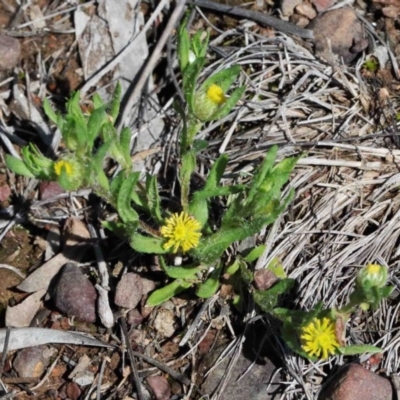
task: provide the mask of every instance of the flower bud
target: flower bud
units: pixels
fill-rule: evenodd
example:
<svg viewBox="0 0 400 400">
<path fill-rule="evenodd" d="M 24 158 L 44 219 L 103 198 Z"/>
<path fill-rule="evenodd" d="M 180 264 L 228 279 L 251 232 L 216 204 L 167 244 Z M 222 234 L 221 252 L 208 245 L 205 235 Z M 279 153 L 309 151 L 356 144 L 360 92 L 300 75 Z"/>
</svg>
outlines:
<svg viewBox="0 0 400 400">
<path fill-rule="evenodd" d="M 376 287 L 380 288 L 386 285 L 387 278 L 388 272 L 386 267 L 378 264 L 369 264 L 362 268 L 357 277 L 357 283 L 361 286 L 367 288 Z"/>
<path fill-rule="evenodd" d="M 80 163 L 76 160 L 72 158 L 67 159 L 61 159 L 55 162 L 54 163 L 54 173 L 58 182 L 64 189 L 69 190 L 74 190 L 79 188 L 82 183 L 84 179 L 84 171 Z"/>
<path fill-rule="evenodd" d="M 194 110 L 196 117 L 203 121 L 208 120 L 226 103 L 226 97 L 224 92 L 222 88 L 216 84 L 212 84 L 206 89 L 200 89 L 195 95 Z"/>
</svg>

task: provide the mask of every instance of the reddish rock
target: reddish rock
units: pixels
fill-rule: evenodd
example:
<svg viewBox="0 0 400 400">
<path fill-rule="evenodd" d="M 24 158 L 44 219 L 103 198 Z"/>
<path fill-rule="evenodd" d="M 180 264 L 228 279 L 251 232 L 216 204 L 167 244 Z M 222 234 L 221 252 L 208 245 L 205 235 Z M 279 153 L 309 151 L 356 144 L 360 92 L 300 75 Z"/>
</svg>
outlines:
<svg viewBox="0 0 400 400">
<path fill-rule="evenodd" d="M 7 185 L 2 185 L 4 186 L 0 186 L 0 202 L 4 202 L 8 200 L 11 194 L 11 190 L 9 186 Z"/>
<path fill-rule="evenodd" d="M 63 193 L 65 193 L 65 190 L 56 182 L 41 182 L 39 186 L 39 196 L 41 200 L 46 200 L 54 197 Z"/>
<path fill-rule="evenodd" d="M 332 6 L 336 3 L 336 0 L 311 0 L 311 1 L 316 8 L 319 13 L 320 13 L 326 10 Z"/>
<path fill-rule="evenodd" d="M 326 12 L 319 16 L 310 23 L 306 28 L 314 30 L 314 38 L 315 51 L 318 57 L 330 62 L 332 61 L 332 53 L 339 60 L 343 59 L 344 63 L 349 63 L 357 57 L 357 52 L 353 49 L 357 48 L 356 44 L 364 39 L 363 34 L 363 27 L 354 10 L 348 7 Z"/>
<path fill-rule="evenodd" d="M 131 309 L 136 307 L 140 301 L 142 296 L 143 290 L 142 278 L 138 274 L 132 273 L 128 273 L 123 275 L 116 288 L 115 303 L 119 306 L 127 309 Z"/>
<path fill-rule="evenodd" d="M 330 378 L 323 388 L 317 400 L 393 400 L 393 393 L 392 386 L 389 380 L 374 373 L 362 367 L 361 365 L 352 363 L 352 364 L 347 365 Z"/>
<path fill-rule="evenodd" d="M 257 270 L 254 274 L 254 285 L 257 290 L 266 290 L 268 289 L 275 284 L 278 280 L 278 279 L 275 274 L 271 271 L 266 269 L 259 269 L 261 270 Z"/>
<path fill-rule="evenodd" d="M 169 385 L 167 380 L 162 376 L 150 376 L 146 378 L 146 380 L 148 385 L 150 390 L 151 390 L 157 400 L 169 400 L 171 396 L 170 386 Z"/>
<path fill-rule="evenodd" d="M 137 309 L 133 309 L 129 311 L 127 315 L 127 321 L 129 325 L 133 325 L 136 326 L 141 324 L 144 318 L 143 317 Z"/>
<path fill-rule="evenodd" d="M 66 387 L 65 392 L 69 399 L 74 400 L 78 400 L 82 392 L 79 386 L 74 382 L 69 382 Z"/>
<path fill-rule="evenodd" d="M 95 322 L 96 318 L 95 305 L 96 305 L 97 293 L 93 285 L 75 264 L 71 263 L 67 263 L 63 268 L 53 290 L 53 296 L 56 307 L 65 314 L 70 316 L 74 316 L 79 320 L 85 322 Z"/>
</svg>

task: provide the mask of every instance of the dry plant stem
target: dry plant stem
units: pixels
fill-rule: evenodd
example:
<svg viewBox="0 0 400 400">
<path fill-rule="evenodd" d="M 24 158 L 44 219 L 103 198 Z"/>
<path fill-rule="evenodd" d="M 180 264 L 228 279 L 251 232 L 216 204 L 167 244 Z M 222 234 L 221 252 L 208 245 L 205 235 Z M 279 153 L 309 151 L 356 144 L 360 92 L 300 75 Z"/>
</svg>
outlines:
<svg viewBox="0 0 400 400">
<path fill-rule="evenodd" d="M 120 322 L 124 336 L 125 336 L 125 340 L 131 363 L 132 373 L 134 382 L 139 400 L 145 400 L 145 398 L 142 391 L 142 388 L 140 379 L 136 365 L 135 356 L 134 356 L 130 340 L 129 339 L 129 335 L 126 322 L 126 319 L 124 315 L 121 315 L 120 320 Z"/>
<path fill-rule="evenodd" d="M 159 40 L 156 45 L 152 54 L 143 70 L 141 75 L 124 108 L 123 109 L 121 118 L 118 125 L 119 132 L 128 122 L 127 120 L 133 106 L 136 102 L 140 94 L 155 66 L 159 60 L 161 52 L 183 11 L 185 4 L 185 0 L 179 0 Z"/>
<path fill-rule="evenodd" d="M 250 11 L 240 7 L 234 7 L 227 5 L 218 3 L 208 0 L 189 0 L 187 4 L 193 4 L 197 6 L 228 14 L 242 18 L 248 19 L 275 29 L 280 32 L 298 36 L 307 39 L 314 39 L 314 32 L 310 29 L 304 29 L 283 20 L 255 11 Z"/>
<path fill-rule="evenodd" d="M 101 399 L 101 385 L 104 375 L 104 373 L 107 361 L 107 358 L 103 358 L 101 366 L 98 380 L 97 385 L 97 390 L 96 399 L 99 400 Z"/>
<path fill-rule="evenodd" d="M 145 34 L 157 18 L 162 11 L 162 10 L 168 2 L 168 0 L 162 0 L 158 5 L 144 27 L 133 40 L 129 43 L 117 54 L 113 60 L 109 62 L 106 66 L 93 75 L 84 85 L 80 90 L 82 95 L 86 93 L 91 87 L 96 85 L 99 80 L 106 74 L 116 67 L 123 59 L 129 51 L 132 48 L 136 45 L 138 40 Z"/>
</svg>

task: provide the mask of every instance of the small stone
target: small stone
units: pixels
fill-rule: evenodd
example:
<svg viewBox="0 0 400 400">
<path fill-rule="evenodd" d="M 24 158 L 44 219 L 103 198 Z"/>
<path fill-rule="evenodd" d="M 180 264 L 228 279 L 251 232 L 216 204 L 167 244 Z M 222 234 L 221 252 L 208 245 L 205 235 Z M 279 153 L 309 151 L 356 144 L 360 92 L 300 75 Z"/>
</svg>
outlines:
<svg viewBox="0 0 400 400">
<path fill-rule="evenodd" d="M 305 17 L 298 14 L 294 14 L 290 19 L 292 23 L 302 28 L 304 28 L 308 26 L 310 22 L 308 18 Z"/>
<path fill-rule="evenodd" d="M 76 375 L 73 379 L 74 382 L 81 387 L 87 386 L 92 384 L 95 378 L 95 376 L 93 372 L 89 371 L 85 370 L 87 371 L 83 371 L 77 374 Z"/>
<path fill-rule="evenodd" d="M 315 18 L 316 18 L 317 14 L 314 8 L 310 5 L 306 3 L 303 3 L 297 6 L 296 7 L 296 12 L 301 15 L 311 20 Z"/>
<path fill-rule="evenodd" d="M 284 16 L 289 17 L 294 14 L 294 9 L 300 4 L 301 4 L 303 0 L 282 0 L 281 9 L 283 17 Z"/>
<path fill-rule="evenodd" d="M 40 378 L 43 374 L 45 369 L 50 363 L 50 357 L 46 357 L 46 353 L 47 347 L 40 346 L 38 347 L 32 347 L 23 349 L 18 352 L 15 358 L 13 363 L 13 367 L 17 373 L 19 377 L 28 378 Z"/>
<path fill-rule="evenodd" d="M 141 324 L 144 318 L 143 317 L 137 309 L 133 309 L 129 311 L 127 315 L 127 322 L 129 325 L 133 325 L 136 326 Z"/>
<path fill-rule="evenodd" d="M 162 308 L 160 308 L 154 321 L 154 327 L 162 337 L 170 337 L 175 333 L 175 329 L 174 325 L 175 321 L 175 317 L 173 311 Z"/>
<path fill-rule="evenodd" d="M 171 396 L 171 392 L 170 387 L 167 380 L 162 376 L 150 376 L 146 378 L 147 383 L 154 396 L 157 400 L 169 400 Z"/>
<path fill-rule="evenodd" d="M 364 368 L 360 364 L 351 363 L 342 368 L 327 381 L 320 394 L 317 400 L 393 400 L 393 392 L 391 384 L 389 380 L 374 373 Z"/>
<path fill-rule="evenodd" d="M 116 290 L 115 299 L 115 303 L 119 306 L 127 309 L 131 309 L 136 307 L 140 301 L 142 296 L 143 290 L 142 278 L 138 274 L 134 273 L 128 273 L 123 275 L 118 284 Z"/>
<path fill-rule="evenodd" d="M 69 316 L 74 316 L 79 320 L 85 322 L 96 322 L 96 317 L 95 306 L 97 297 L 97 293 L 93 285 L 74 263 L 67 263 L 62 269 L 54 288 L 52 297 L 56 306 L 60 311 Z"/>
<path fill-rule="evenodd" d="M 66 388 L 65 392 L 69 399 L 74 400 L 78 400 L 82 392 L 79 386 L 74 382 L 69 382 L 66 387 Z"/>
<path fill-rule="evenodd" d="M 41 182 L 39 186 L 39 196 L 41 200 L 46 200 L 54 197 L 63 193 L 65 193 L 65 190 L 56 182 Z"/>
<path fill-rule="evenodd" d="M 268 289 L 275 284 L 278 280 L 277 276 L 271 271 L 266 269 L 259 269 L 261 270 L 257 270 L 254 274 L 254 285 L 257 290 L 266 290 Z"/>
<path fill-rule="evenodd" d="M 1 53 L 0 62 L 0 70 L 6 70 L 14 68 L 17 64 L 19 60 L 21 49 L 21 47 L 18 39 L 8 36 L 4 35 L 0 35 L 0 55 Z"/>
<path fill-rule="evenodd" d="M 142 294 L 145 295 L 155 290 L 156 287 L 155 282 L 146 278 L 142 278 Z"/>
<path fill-rule="evenodd" d="M 348 7 L 345 7 L 340 9 L 329 11 L 317 17 L 308 25 L 307 29 L 313 29 L 314 33 L 314 43 L 317 56 L 328 61 L 332 61 L 332 53 L 347 64 L 354 60 L 357 56 L 357 53 L 352 52 L 353 45 L 363 39 L 363 27 L 354 10 Z"/>
<path fill-rule="evenodd" d="M 8 200 L 9 200 L 10 194 L 11 196 L 11 191 L 10 187 L 6 184 L 1 186 L 0 187 L 0 202 L 2 202 L 2 203 Z"/>
<path fill-rule="evenodd" d="M 326 10 L 335 4 L 337 0 L 311 0 L 313 4 L 316 8 L 319 13 L 320 13 Z"/>
</svg>

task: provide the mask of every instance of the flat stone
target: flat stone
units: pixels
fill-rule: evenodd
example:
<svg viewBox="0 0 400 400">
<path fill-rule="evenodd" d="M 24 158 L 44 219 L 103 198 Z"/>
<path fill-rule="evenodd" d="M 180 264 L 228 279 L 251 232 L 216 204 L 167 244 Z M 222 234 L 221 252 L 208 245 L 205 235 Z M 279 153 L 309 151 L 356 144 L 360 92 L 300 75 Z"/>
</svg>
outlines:
<svg viewBox="0 0 400 400">
<path fill-rule="evenodd" d="M 351 363 L 342 368 L 328 380 L 322 389 L 321 393 L 318 398 L 318 400 L 393 400 L 393 391 L 391 383 L 388 379 L 380 376 L 366 369 L 359 364 Z"/>
<path fill-rule="evenodd" d="M 171 392 L 169 384 L 165 377 L 161 376 L 150 376 L 146 378 L 147 383 L 154 396 L 156 400 L 169 400 L 171 397 Z"/>
<path fill-rule="evenodd" d="M 275 398 L 274 394 L 279 386 L 279 377 L 272 379 L 277 368 L 265 354 L 267 345 L 261 350 L 259 344 L 263 342 L 262 337 L 265 333 L 265 331 L 261 334 L 254 334 L 251 330 L 247 335 L 243 350 L 239 356 L 233 368 L 230 378 L 223 391 L 218 398 L 221 400 L 271 400 Z M 201 386 L 201 392 L 203 396 L 210 395 L 208 396 L 216 395 L 216 390 L 226 374 L 229 363 L 232 359 L 228 356 L 211 371 Z M 199 378 L 211 369 L 222 352 L 226 348 L 227 344 L 220 344 L 209 353 L 199 365 Z M 264 343 L 268 343 L 267 339 Z M 254 358 L 258 355 L 257 359 Z"/>
<path fill-rule="evenodd" d="M 143 290 L 142 278 L 138 274 L 134 273 L 128 273 L 123 275 L 118 284 L 116 290 L 115 299 L 115 303 L 119 306 L 128 309 L 132 309 L 136 307 L 142 298 Z"/>
<path fill-rule="evenodd" d="M 294 12 L 295 7 L 302 3 L 302 0 L 282 0 L 281 8 L 282 14 L 282 15 L 286 17 L 290 17 Z"/>
<path fill-rule="evenodd" d="M 299 4 L 301 5 L 296 6 L 296 12 L 301 15 L 308 18 L 308 19 L 312 20 L 317 17 L 317 13 L 314 8 L 310 5 L 306 3 Z"/>
<path fill-rule="evenodd" d="M 316 8 L 319 13 L 320 13 L 326 10 L 335 4 L 337 0 L 311 0 L 311 1 Z"/>
<path fill-rule="evenodd" d="M 363 40 L 363 27 L 354 10 L 348 7 L 337 9 L 338 10 L 329 11 L 315 18 L 306 28 L 314 30 L 314 42 L 316 55 L 321 58 L 329 62 L 336 61 L 335 59 L 343 59 L 344 63 L 348 64 L 356 58 L 358 53 L 354 51 L 356 43 Z"/>
<path fill-rule="evenodd" d="M 8 36 L 0 34 L 0 55 L 1 53 L 0 62 L 0 70 L 6 70 L 14 68 L 17 64 L 19 60 L 21 49 L 21 47 L 18 39 Z"/>
</svg>

